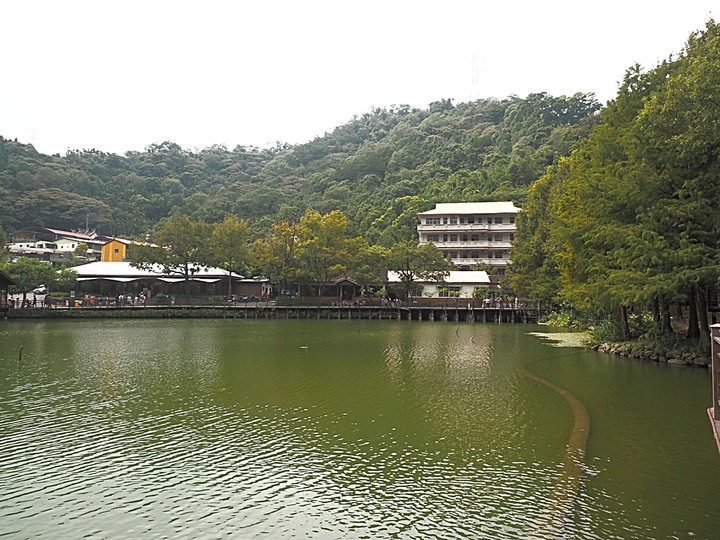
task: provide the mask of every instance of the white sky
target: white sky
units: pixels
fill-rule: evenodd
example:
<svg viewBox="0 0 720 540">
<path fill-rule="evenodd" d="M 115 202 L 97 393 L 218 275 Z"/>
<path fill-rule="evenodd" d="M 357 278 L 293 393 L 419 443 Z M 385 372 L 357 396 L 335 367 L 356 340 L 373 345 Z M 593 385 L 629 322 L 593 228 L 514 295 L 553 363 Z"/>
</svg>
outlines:
<svg viewBox="0 0 720 540">
<path fill-rule="evenodd" d="M 685 0 L 681 3 L 608 0 L 602 2 L 517 0 L 513 2 L 457 0 L 428 1 L 212 0 L 63 0 L 3 1 L 0 17 L 1 60 L 0 65 L 0 136 L 33 144 L 39 152 L 64 154 L 68 149 L 95 149 L 122 154 L 168 140 L 186 149 L 202 149 L 214 144 L 268 146 L 277 142 L 304 143 L 376 107 L 405 104 L 424 109 L 429 103 L 446 97 L 458 102 L 544 91 L 557 96 L 592 91 L 603 104 L 614 97 L 625 70 L 636 62 L 648 69 L 682 49 L 691 31 L 702 29 L 709 18 L 718 16 L 717 0 Z"/>
</svg>

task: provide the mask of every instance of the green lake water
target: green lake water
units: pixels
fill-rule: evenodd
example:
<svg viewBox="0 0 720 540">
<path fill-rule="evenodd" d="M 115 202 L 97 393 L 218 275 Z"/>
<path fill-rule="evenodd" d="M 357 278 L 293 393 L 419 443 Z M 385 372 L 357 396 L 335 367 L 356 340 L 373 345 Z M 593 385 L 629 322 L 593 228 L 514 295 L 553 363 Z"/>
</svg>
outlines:
<svg viewBox="0 0 720 540">
<path fill-rule="evenodd" d="M 560 348 L 536 332 L 549 332 L 546 327 L 516 324 L 366 321 L 237 320 L 144 320 L 0 321 L 0 538 L 399 538 L 578 539 L 643 538 L 720 538 L 720 461 L 706 412 L 711 400 L 710 371 L 613 357 L 575 348 Z M 576 415 L 569 399 L 588 412 L 589 426 L 582 425 L 582 452 L 578 452 Z"/>
</svg>

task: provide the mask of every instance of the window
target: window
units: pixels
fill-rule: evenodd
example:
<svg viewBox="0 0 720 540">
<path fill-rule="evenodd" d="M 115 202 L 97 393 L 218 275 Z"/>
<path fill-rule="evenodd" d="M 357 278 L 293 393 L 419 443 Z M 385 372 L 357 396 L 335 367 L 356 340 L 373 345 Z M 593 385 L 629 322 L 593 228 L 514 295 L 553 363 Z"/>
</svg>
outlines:
<svg viewBox="0 0 720 540">
<path fill-rule="evenodd" d="M 450 217 L 449 222 L 452 225 L 457 225 L 458 223 L 458 218 L 456 217 Z"/>
<path fill-rule="evenodd" d="M 475 219 L 474 216 L 469 216 L 467 219 L 467 223 L 469 224 L 473 224 L 475 223 Z"/>
<path fill-rule="evenodd" d="M 449 218 L 445 217 L 441 219 L 443 224 L 448 224 L 448 219 Z"/>
<path fill-rule="evenodd" d="M 495 252 L 495 257 L 496 259 L 500 259 L 504 258 L 504 253 L 502 251 L 499 251 Z"/>
<path fill-rule="evenodd" d="M 511 242 L 515 240 L 514 234 L 511 233 L 510 236 L 510 240 Z"/>
<path fill-rule="evenodd" d="M 443 236 L 443 242 L 447 242 L 448 240 L 448 236 L 449 235 L 445 234 Z"/>
<path fill-rule="evenodd" d="M 460 224 L 465 224 L 466 222 L 466 221 L 465 217 L 460 217 L 459 220 Z"/>
<path fill-rule="evenodd" d="M 439 240 L 439 235 L 437 234 L 429 234 L 431 235 L 427 235 L 427 241 L 430 242 L 438 242 Z"/>
<path fill-rule="evenodd" d="M 487 219 L 487 224 L 492 224 L 492 219 L 493 218 L 489 217 Z"/>
<path fill-rule="evenodd" d="M 503 235 L 501 234 L 495 234 L 494 238 L 496 242 L 502 242 L 503 240 Z"/>
<path fill-rule="evenodd" d="M 450 257 L 453 259 L 457 259 L 458 257 L 458 253 L 455 251 L 451 251 L 450 253 Z"/>
<path fill-rule="evenodd" d="M 471 237 L 471 241 L 475 242 L 479 241 L 479 235 L 477 234 L 472 234 Z"/>
<path fill-rule="evenodd" d="M 501 217 L 495 217 L 495 224 L 502 224 L 503 222 L 503 218 Z"/>
<path fill-rule="evenodd" d="M 426 224 L 429 225 L 439 225 L 440 223 L 440 218 L 434 217 L 432 218 L 426 218 Z"/>
<path fill-rule="evenodd" d="M 457 242 L 458 240 L 458 235 L 456 234 L 451 234 L 450 237 L 450 242 Z"/>
<path fill-rule="evenodd" d="M 461 287 L 456 285 L 450 285 L 446 286 L 438 286 L 437 291 L 438 289 L 438 296 L 442 298 L 457 297 L 460 295 Z"/>
<path fill-rule="evenodd" d="M 468 241 L 468 235 L 466 234 L 462 234 L 461 237 L 461 241 L 466 242 Z"/>
<path fill-rule="evenodd" d="M 117 253 L 115 254 L 119 253 L 119 248 L 114 248 L 114 253 Z"/>
<path fill-rule="evenodd" d="M 509 223 L 514 224 L 515 222 L 515 218 L 516 217 L 512 216 L 510 217 L 509 218 Z"/>
</svg>

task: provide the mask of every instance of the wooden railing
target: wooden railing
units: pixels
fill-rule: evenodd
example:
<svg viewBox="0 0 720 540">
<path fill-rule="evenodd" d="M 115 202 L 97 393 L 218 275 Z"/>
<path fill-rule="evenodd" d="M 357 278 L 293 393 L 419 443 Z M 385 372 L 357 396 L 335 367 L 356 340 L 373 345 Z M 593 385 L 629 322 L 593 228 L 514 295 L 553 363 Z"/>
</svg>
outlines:
<svg viewBox="0 0 720 540">
<path fill-rule="evenodd" d="M 710 326 L 711 334 L 711 358 L 712 380 L 713 389 L 712 390 L 712 406 L 708 411 L 712 427 L 715 440 L 719 451 L 720 451 L 720 324 L 715 324 Z"/>
<path fill-rule="evenodd" d="M 720 324 L 715 324 L 710 326 L 712 339 L 711 342 L 711 365 L 712 373 L 713 395 L 713 406 L 712 410 L 715 421 L 720 421 Z"/>
</svg>

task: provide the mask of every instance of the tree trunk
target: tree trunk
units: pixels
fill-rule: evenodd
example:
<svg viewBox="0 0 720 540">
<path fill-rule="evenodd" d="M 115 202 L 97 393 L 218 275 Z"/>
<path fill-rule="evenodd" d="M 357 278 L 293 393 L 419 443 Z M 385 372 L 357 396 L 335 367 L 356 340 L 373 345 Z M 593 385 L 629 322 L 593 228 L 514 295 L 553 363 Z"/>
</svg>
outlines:
<svg viewBox="0 0 720 540">
<path fill-rule="evenodd" d="M 681 302 L 676 305 L 677 311 L 677 317 L 682 320 L 686 319 L 685 318 L 684 311 L 684 306 Z"/>
<path fill-rule="evenodd" d="M 688 323 L 686 335 L 687 339 L 698 339 L 700 336 L 700 332 L 698 324 L 698 315 L 696 298 L 697 294 L 697 290 L 694 286 L 690 292 L 688 299 L 689 300 Z"/>
<path fill-rule="evenodd" d="M 661 311 L 661 330 L 664 335 L 672 335 L 673 333 L 670 314 L 670 308 L 669 303 L 663 301 Z"/>
<path fill-rule="evenodd" d="M 654 297 L 652 303 L 651 307 L 653 318 L 653 324 L 656 331 L 660 332 L 660 306 L 659 301 L 657 297 Z"/>
<path fill-rule="evenodd" d="M 620 319 L 621 331 L 623 339 L 628 339 L 630 335 L 629 325 L 628 320 L 627 307 L 623 305 L 620 308 Z"/>
<path fill-rule="evenodd" d="M 710 335 L 707 306 L 707 302 L 704 288 L 696 288 L 696 298 L 697 314 L 699 330 L 699 342 L 705 344 L 710 344 Z"/>
</svg>

